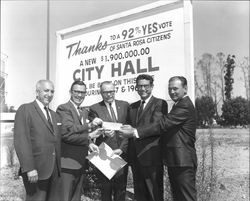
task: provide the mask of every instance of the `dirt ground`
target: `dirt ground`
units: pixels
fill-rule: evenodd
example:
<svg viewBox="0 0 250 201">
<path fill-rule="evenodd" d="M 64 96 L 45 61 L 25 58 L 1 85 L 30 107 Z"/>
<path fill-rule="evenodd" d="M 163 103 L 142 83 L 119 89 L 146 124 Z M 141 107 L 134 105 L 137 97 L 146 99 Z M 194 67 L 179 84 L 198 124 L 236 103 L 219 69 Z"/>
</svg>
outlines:
<svg viewBox="0 0 250 201">
<path fill-rule="evenodd" d="M 216 183 L 210 199 L 212 201 L 249 201 L 249 130 L 239 128 L 235 129 L 213 129 L 210 133 L 208 129 L 197 129 L 197 138 L 196 149 L 197 147 L 198 160 L 201 161 L 202 150 L 206 149 L 207 155 L 206 160 L 208 164 L 211 159 L 209 153 L 211 149 L 210 143 L 212 138 L 214 153 L 214 173 L 216 177 Z M 16 176 L 17 166 L 11 167 L 6 166 L 0 169 L 0 201 L 20 201 L 24 200 L 25 194 L 21 179 Z M 131 193 L 131 189 L 129 189 L 127 200 L 132 200 L 133 195 Z M 93 199 L 83 196 L 81 201 L 95 201 Z M 198 198 L 199 201 L 208 201 L 199 197 Z M 170 199 L 164 199 L 170 201 Z"/>
</svg>

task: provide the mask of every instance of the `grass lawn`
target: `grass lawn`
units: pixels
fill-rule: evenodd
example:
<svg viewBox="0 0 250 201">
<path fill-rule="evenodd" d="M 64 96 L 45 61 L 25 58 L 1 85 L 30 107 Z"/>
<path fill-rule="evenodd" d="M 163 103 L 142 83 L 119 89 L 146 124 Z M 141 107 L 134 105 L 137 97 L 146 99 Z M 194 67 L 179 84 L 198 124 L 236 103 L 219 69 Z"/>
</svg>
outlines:
<svg viewBox="0 0 250 201">
<path fill-rule="evenodd" d="M 218 129 L 212 129 L 210 133 L 208 129 L 197 129 L 197 141 L 196 145 L 199 163 L 200 164 L 202 160 L 202 156 L 205 152 L 205 167 L 207 168 L 211 166 L 211 149 L 213 150 L 213 162 L 214 186 L 212 191 L 210 190 L 211 194 L 210 199 L 211 201 L 249 201 L 249 130 L 240 128 L 234 129 Z M 13 167 L 4 167 L 0 169 L 0 201 L 20 201 L 24 200 L 25 194 L 21 178 L 16 176 L 17 168 L 17 164 Z M 199 201 L 207 201 L 208 199 L 203 197 L 207 189 L 201 185 L 199 179 L 200 179 L 199 175 L 197 178 Z M 127 200 L 133 200 L 132 188 L 132 178 L 130 173 L 128 184 L 128 195 Z M 88 194 L 82 196 L 82 201 L 90 201 L 99 200 L 92 197 L 98 197 L 98 195 L 92 196 L 91 193 L 86 196 Z M 165 193 L 165 200 L 170 201 L 168 193 Z M 199 166 L 197 175 L 202 173 Z M 211 139 L 213 143 L 213 147 L 211 148 Z M 91 192 L 99 192 L 92 189 Z M 209 182 L 210 182 L 209 177 L 207 177 Z M 170 190 L 168 189 L 164 191 Z"/>
</svg>

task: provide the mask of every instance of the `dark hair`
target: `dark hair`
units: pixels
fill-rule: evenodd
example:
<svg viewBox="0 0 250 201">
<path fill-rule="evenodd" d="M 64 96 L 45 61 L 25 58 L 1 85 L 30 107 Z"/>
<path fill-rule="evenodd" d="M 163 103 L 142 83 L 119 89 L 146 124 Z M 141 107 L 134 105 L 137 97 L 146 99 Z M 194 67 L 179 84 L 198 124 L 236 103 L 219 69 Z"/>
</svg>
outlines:
<svg viewBox="0 0 250 201">
<path fill-rule="evenodd" d="M 72 91 L 74 85 L 80 85 L 83 86 L 81 85 L 85 86 L 86 89 L 86 85 L 83 81 L 77 80 L 78 81 L 74 81 L 71 86 L 70 91 Z"/>
<path fill-rule="evenodd" d="M 137 85 L 139 80 L 145 80 L 143 79 L 148 80 L 149 80 L 151 85 L 153 84 L 154 80 L 152 76 L 147 74 L 141 74 L 137 76 L 136 81 L 136 83 Z"/>
<path fill-rule="evenodd" d="M 181 76 L 174 76 L 169 79 L 169 83 L 175 80 L 180 80 L 182 84 L 182 88 L 183 87 L 187 86 L 187 81 L 185 77 Z"/>
</svg>

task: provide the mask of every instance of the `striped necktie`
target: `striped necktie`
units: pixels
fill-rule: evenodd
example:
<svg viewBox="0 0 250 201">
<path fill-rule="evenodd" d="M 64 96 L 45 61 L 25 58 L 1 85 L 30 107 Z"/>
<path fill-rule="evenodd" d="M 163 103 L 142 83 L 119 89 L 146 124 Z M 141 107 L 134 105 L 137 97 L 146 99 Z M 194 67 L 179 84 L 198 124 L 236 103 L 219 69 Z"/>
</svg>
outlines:
<svg viewBox="0 0 250 201">
<path fill-rule="evenodd" d="M 111 116 L 113 122 L 117 122 L 116 116 L 113 108 L 110 102 L 109 104 L 110 108 Z"/>
<path fill-rule="evenodd" d="M 44 108 L 46 112 L 47 120 L 52 130 L 53 130 L 53 125 L 49 114 L 49 110 L 48 107 L 44 107 Z"/>
</svg>

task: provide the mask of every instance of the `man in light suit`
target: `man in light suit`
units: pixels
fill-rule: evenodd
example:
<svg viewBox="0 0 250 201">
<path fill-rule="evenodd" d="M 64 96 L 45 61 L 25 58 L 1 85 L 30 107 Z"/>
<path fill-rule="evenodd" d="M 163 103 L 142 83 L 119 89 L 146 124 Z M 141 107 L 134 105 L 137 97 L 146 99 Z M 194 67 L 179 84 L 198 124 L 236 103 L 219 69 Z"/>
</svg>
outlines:
<svg viewBox="0 0 250 201">
<path fill-rule="evenodd" d="M 81 201 L 81 194 L 84 176 L 84 172 L 86 167 L 86 157 L 88 153 L 89 148 L 93 151 L 98 151 L 98 147 L 90 140 L 97 137 L 102 133 L 100 128 L 93 130 L 95 126 L 101 125 L 102 121 L 96 117 L 91 123 L 88 119 L 88 111 L 85 109 L 80 107 L 85 97 L 86 91 L 86 86 L 84 82 L 80 81 L 76 81 L 71 84 L 70 90 L 71 99 L 66 103 L 58 106 L 57 112 L 61 118 L 62 124 L 62 141 L 61 148 L 62 146 L 61 161 L 62 170 L 61 177 L 57 182 L 56 189 L 57 199 L 60 201 Z"/>
<path fill-rule="evenodd" d="M 26 201 L 42 201 L 53 200 L 51 198 L 53 191 L 54 183 L 60 174 L 60 136 L 58 126 L 59 122 L 59 118 L 55 112 L 48 108 L 49 104 L 53 98 L 54 92 L 54 86 L 52 82 L 48 80 L 39 80 L 36 85 L 36 100 L 30 103 L 21 105 L 17 111 L 15 118 L 14 131 L 14 145 L 20 164 L 20 170 L 19 172 L 23 179 L 24 186 L 26 191 Z"/>
<path fill-rule="evenodd" d="M 95 104 L 90 107 L 91 112 L 95 113 L 98 117 L 104 121 L 121 123 L 126 124 L 127 112 L 129 105 L 127 102 L 119 100 L 115 100 L 115 88 L 114 84 L 110 81 L 106 81 L 101 83 L 100 88 L 101 95 L 103 99 L 101 102 Z M 127 176 L 128 168 L 129 167 L 125 166 L 110 180 L 104 176 L 101 172 L 98 173 L 98 177 L 101 183 L 101 197 L 102 201 L 125 201 L 126 190 Z M 113 150 L 113 154 L 119 154 L 122 158 L 126 160 L 127 143 L 127 139 L 121 138 L 115 131 L 111 130 L 108 131 L 106 130 L 104 135 L 99 136 L 96 140 L 96 144 L 99 145 L 104 142 L 110 146 Z M 114 197 L 112 200 L 112 196 Z"/>
<path fill-rule="evenodd" d="M 170 78 L 168 88 L 170 97 L 175 103 L 171 111 L 160 119 L 159 123 L 149 125 L 145 127 L 136 128 L 140 138 L 144 138 L 151 135 L 152 132 L 157 132 L 161 129 L 163 132 L 163 141 L 164 159 L 168 168 L 168 171 L 171 187 L 173 194 L 174 201 L 197 201 L 195 182 L 197 166 L 197 158 L 195 146 L 196 120 L 196 112 L 193 103 L 187 95 L 187 79 L 181 76 L 177 76 Z M 129 135 L 135 131 L 130 132 L 129 129 L 123 132 Z"/>
<path fill-rule="evenodd" d="M 129 163 L 132 168 L 134 184 L 135 197 L 137 201 L 163 201 L 163 172 L 162 155 L 160 143 L 160 131 L 156 131 L 158 132 L 153 132 L 145 138 L 140 138 L 139 133 L 134 133 L 134 138 L 129 139 L 129 145 L 128 149 L 129 159 Z M 128 124 L 135 128 L 147 126 L 149 124 L 154 123 L 159 121 L 162 116 L 168 112 L 168 106 L 165 100 L 157 98 L 152 95 L 153 86 L 153 77 L 149 75 L 145 74 L 140 74 L 136 79 L 136 87 L 137 91 L 140 96 L 141 100 L 138 101 L 130 105 L 129 114 L 129 119 Z M 121 134 L 123 131 L 121 129 Z"/>
</svg>

